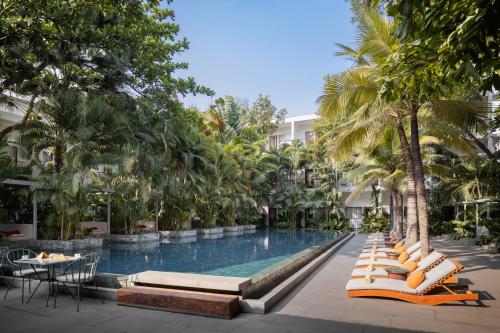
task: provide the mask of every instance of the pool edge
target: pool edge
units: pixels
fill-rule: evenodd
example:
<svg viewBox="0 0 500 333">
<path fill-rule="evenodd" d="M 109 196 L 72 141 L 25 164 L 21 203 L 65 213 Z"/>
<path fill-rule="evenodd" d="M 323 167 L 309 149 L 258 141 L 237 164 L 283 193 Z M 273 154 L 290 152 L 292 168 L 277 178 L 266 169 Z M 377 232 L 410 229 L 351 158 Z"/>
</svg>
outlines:
<svg viewBox="0 0 500 333">
<path fill-rule="evenodd" d="M 291 291 L 301 283 L 312 273 L 318 268 L 354 236 L 354 232 L 350 232 L 340 237 L 338 242 L 337 242 L 329 248 L 286 279 L 261 297 L 257 299 L 244 299 L 240 300 L 240 305 L 243 312 L 259 314 L 265 314 Z"/>
</svg>

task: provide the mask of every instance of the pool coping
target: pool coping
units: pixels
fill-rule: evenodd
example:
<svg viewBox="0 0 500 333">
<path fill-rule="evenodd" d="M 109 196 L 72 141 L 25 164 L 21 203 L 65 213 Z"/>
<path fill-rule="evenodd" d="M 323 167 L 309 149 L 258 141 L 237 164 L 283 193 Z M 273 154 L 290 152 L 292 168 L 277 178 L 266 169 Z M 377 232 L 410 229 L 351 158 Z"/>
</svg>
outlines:
<svg viewBox="0 0 500 333">
<path fill-rule="evenodd" d="M 323 253 L 349 235 L 349 232 L 341 232 L 334 238 L 322 241 L 320 244 L 308 247 L 264 269 L 253 274 L 249 277 L 251 282 L 242 294 L 243 298 L 259 299 L 269 292 L 281 283 L 297 272 Z"/>
<path fill-rule="evenodd" d="M 249 298 L 240 300 L 240 305 L 243 312 L 259 314 L 265 314 L 292 290 L 308 277 L 313 272 L 354 236 L 354 231 L 340 236 L 339 240 L 332 246 L 322 253 L 292 275 L 258 299 L 251 299 Z"/>
</svg>

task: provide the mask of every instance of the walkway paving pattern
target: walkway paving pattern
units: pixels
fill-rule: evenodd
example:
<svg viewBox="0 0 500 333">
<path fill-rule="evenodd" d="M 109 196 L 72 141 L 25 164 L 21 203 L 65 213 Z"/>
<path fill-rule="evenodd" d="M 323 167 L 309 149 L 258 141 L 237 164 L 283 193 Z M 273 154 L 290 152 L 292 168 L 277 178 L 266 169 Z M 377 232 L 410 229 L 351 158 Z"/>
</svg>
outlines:
<svg viewBox="0 0 500 333">
<path fill-rule="evenodd" d="M 492 255 L 459 242 L 439 240 L 433 241 L 433 247 L 446 253 L 449 257 L 460 260 L 466 267 L 460 276 L 470 279 L 472 289 L 481 291 L 482 299 L 480 307 L 474 303 L 463 305 L 420 306 L 397 301 L 377 299 L 350 299 L 346 297 L 345 286 L 366 236 L 358 234 L 342 248 L 267 315 L 243 314 L 232 320 L 225 320 L 118 306 L 109 300 L 103 304 L 97 299 L 84 299 L 79 313 L 75 313 L 75 304 L 67 294 L 58 298 L 58 308 L 45 307 L 44 292 L 38 293 L 30 304 L 21 304 L 18 291 L 9 294 L 7 301 L 0 301 L 0 333 L 21 332 L 63 332 L 76 333 L 117 332 L 164 333 L 187 332 L 255 332 L 260 333 L 283 332 L 400 332 L 420 331 L 441 332 L 500 332 L 500 259 L 498 255 Z M 3 295 L 4 287 L 0 287 L 0 295 Z"/>
</svg>

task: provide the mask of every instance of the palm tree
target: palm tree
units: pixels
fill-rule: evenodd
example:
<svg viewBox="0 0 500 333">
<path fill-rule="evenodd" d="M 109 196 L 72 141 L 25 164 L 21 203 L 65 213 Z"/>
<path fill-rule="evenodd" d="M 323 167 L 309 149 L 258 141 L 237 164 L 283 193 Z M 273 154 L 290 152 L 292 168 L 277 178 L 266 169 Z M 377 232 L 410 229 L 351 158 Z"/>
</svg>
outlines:
<svg viewBox="0 0 500 333">
<path fill-rule="evenodd" d="M 396 126 L 405 162 L 408 204 L 408 222 L 407 239 L 410 244 L 417 240 L 417 226 L 420 231 L 423 256 L 428 253 L 427 201 L 424 180 L 424 173 L 420 143 L 420 131 L 418 119 L 424 109 L 431 113 L 434 121 L 442 121 L 453 120 L 452 125 L 470 131 L 471 124 L 480 122 L 477 105 L 459 101 L 433 100 L 427 103 L 415 102 L 414 98 L 408 98 L 408 102 L 397 97 L 410 95 L 398 95 L 390 90 L 392 80 L 405 80 L 405 77 L 395 78 L 386 76 L 385 66 L 392 60 L 391 56 L 400 45 L 392 33 L 394 28 L 393 24 L 383 17 L 373 8 L 360 6 L 358 10 L 359 36 L 359 44 L 356 50 L 343 46 L 340 55 L 352 57 L 356 65 L 343 73 L 326 77 L 324 93 L 319 99 L 322 116 L 336 119 L 338 125 L 326 135 L 334 138 L 332 141 L 334 153 L 339 156 L 347 156 L 363 147 L 369 147 L 373 142 L 372 138 L 389 126 Z M 405 129 L 408 125 L 411 141 L 409 141 Z"/>
<path fill-rule="evenodd" d="M 346 46 L 339 45 L 343 51 L 337 55 L 347 56 L 353 59 L 355 66 L 341 73 L 327 76 L 325 82 L 323 95 L 319 99 L 321 116 L 327 119 L 334 119 L 337 125 L 323 136 L 322 140 L 329 139 L 330 147 L 330 152 L 336 160 L 342 160 L 350 157 L 352 153 L 374 145 L 377 136 L 391 126 L 396 127 L 406 165 L 407 211 L 407 240 L 410 245 L 417 241 L 418 216 L 417 211 L 417 196 L 415 182 L 414 163 L 405 129 L 404 116 L 398 103 L 387 103 L 382 99 L 380 94 L 382 74 L 379 67 L 385 60 L 397 42 L 392 34 L 393 24 L 382 17 L 374 10 L 364 6 L 359 13 L 359 43 L 357 51 Z"/>
<path fill-rule="evenodd" d="M 354 163 L 355 168 L 346 173 L 346 178 L 355 181 L 357 185 L 355 189 L 346 199 L 347 202 L 351 200 L 357 196 L 369 186 L 375 183 L 382 183 L 384 187 L 390 189 L 392 198 L 395 202 L 395 229 L 399 236 L 402 236 L 403 230 L 403 192 L 405 191 L 404 172 L 405 165 L 398 139 L 398 135 L 394 127 L 388 127 L 378 139 L 374 147 L 355 158 Z M 391 208 L 391 217 L 393 212 Z"/>
</svg>

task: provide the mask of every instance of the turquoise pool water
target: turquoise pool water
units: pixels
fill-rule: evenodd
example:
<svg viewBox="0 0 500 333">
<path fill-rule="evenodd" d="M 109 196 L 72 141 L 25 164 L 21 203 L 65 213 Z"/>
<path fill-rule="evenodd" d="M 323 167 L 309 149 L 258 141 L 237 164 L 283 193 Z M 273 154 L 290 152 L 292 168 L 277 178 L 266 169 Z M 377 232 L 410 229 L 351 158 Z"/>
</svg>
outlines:
<svg viewBox="0 0 500 333">
<path fill-rule="evenodd" d="M 320 244 L 326 240 L 337 237 L 337 233 L 329 231 L 297 230 L 284 231 L 276 230 L 258 230 L 254 233 L 237 236 L 230 236 L 217 239 L 199 239 L 195 242 L 179 244 L 168 244 L 148 243 L 140 245 L 118 244 L 113 244 L 103 249 L 101 260 L 97 271 L 124 274 L 132 274 L 148 270 L 197 273 L 216 275 L 247 277 L 309 247 Z"/>
</svg>

